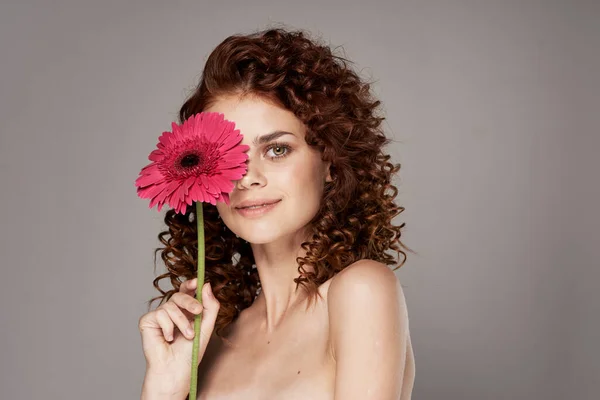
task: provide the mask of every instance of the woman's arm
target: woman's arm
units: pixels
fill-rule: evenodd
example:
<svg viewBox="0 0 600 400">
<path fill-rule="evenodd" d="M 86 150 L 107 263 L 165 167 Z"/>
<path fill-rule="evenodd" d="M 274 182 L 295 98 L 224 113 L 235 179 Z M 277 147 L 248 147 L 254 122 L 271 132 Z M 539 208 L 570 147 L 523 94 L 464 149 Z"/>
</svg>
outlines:
<svg viewBox="0 0 600 400">
<path fill-rule="evenodd" d="M 169 384 L 172 380 L 159 375 L 148 369 L 147 370 L 144 379 L 141 396 L 141 400 L 182 400 L 186 398 L 188 394 L 188 390 L 184 393 L 178 393 L 175 387 Z"/>
<path fill-rule="evenodd" d="M 403 384 L 412 387 L 413 382 L 403 382 L 407 360 L 407 347 L 409 343 L 408 317 L 404 295 L 399 281 L 394 272 L 385 264 L 371 260 L 361 260 L 344 269 L 333 279 L 328 292 L 328 298 L 331 344 L 337 365 L 336 370 L 335 399 L 352 400 L 399 400 L 403 391 Z"/>
</svg>

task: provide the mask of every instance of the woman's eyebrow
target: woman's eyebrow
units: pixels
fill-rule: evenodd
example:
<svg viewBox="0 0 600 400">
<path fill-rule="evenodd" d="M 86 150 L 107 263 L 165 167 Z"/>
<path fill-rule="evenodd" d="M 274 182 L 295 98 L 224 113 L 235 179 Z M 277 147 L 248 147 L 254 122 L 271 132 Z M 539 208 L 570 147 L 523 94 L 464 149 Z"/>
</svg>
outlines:
<svg viewBox="0 0 600 400">
<path fill-rule="evenodd" d="M 253 144 L 256 145 L 267 143 L 280 137 L 286 135 L 290 135 L 295 136 L 293 133 L 285 131 L 278 130 L 259 137 L 257 137 L 253 140 Z"/>
</svg>

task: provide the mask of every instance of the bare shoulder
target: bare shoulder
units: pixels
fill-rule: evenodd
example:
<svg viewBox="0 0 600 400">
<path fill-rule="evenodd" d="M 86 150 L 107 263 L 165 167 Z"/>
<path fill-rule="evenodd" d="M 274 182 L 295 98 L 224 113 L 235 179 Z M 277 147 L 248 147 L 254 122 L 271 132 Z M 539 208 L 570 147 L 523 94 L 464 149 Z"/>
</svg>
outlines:
<svg viewBox="0 0 600 400">
<path fill-rule="evenodd" d="M 328 293 L 328 302 L 343 302 L 346 296 L 351 296 L 359 292 L 367 295 L 375 291 L 386 294 L 396 296 L 402 294 L 402 290 L 399 279 L 389 266 L 383 263 L 369 259 L 362 259 L 348 266 L 332 278 Z"/>
<path fill-rule="evenodd" d="M 331 345 L 335 347 L 336 335 L 343 335 L 347 331 L 357 315 L 361 315 L 363 322 L 367 322 L 376 326 L 383 326 L 390 321 L 394 322 L 393 330 L 408 328 L 408 316 L 404 294 L 399 279 L 391 268 L 386 264 L 370 259 L 364 259 L 351 264 L 333 277 L 329 286 L 327 296 L 327 304 L 332 338 Z M 401 328 L 401 324 L 406 326 Z"/>
<path fill-rule="evenodd" d="M 335 388 L 336 398 L 384 398 L 409 399 L 414 378 L 414 364 L 410 339 L 406 306 L 400 282 L 393 270 L 387 265 L 373 260 L 365 259 L 352 264 L 341 271 L 332 279 L 327 300 L 329 317 L 330 339 L 330 350 L 336 363 L 336 375 Z"/>
</svg>

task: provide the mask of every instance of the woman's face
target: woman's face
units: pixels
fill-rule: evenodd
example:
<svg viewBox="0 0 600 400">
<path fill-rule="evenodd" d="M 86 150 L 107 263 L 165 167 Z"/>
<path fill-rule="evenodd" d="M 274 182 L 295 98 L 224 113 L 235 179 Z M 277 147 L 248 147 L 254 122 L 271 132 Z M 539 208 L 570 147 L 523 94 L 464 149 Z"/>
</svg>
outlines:
<svg viewBox="0 0 600 400">
<path fill-rule="evenodd" d="M 235 186 L 230 195 L 230 206 L 220 201 L 216 206 L 221 218 L 229 229 L 244 240 L 256 244 L 273 242 L 280 237 L 305 233 L 304 229 L 318 211 L 325 181 L 330 181 L 329 169 L 330 163 L 322 162 L 320 152 L 308 146 L 305 140 L 306 126 L 291 112 L 266 102 L 256 97 L 248 96 L 244 98 L 231 96 L 220 98 L 203 111 L 223 113 L 225 118 L 235 123 L 235 128 L 240 130 L 243 139 L 241 143 L 249 146 L 247 173 L 239 180 L 234 182 Z M 281 200 L 269 211 L 259 215 L 246 216 L 235 209 L 242 201 L 266 199 Z M 259 141 L 262 137 L 277 132 L 290 132 L 265 142 Z"/>
</svg>

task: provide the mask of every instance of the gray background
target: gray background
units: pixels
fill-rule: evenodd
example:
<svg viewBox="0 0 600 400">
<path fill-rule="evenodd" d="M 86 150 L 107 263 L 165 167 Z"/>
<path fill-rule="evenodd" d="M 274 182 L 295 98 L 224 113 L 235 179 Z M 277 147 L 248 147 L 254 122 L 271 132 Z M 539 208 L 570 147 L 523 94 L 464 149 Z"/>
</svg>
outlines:
<svg viewBox="0 0 600 400">
<path fill-rule="evenodd" d="M 407 297 L 417 370 L 413 399 L 597 399 L 594 379 L 599 377 L 599 231 L 600 65 L 600 6 L 595 1 L 294 1 L 212 2 L 190 1 L 3 1 L 0 10 L 0 139 L 0 252 L 2 259 L 0 341 L 0 399 L 138 399 L 145 368 L 137 324 L 149 298 L 155 296 L 152 258 L 163 216 L 136 195 L 134 181 L 163 129 L 168 131 L 182 102 L 198 79 L 207 55 L 224 37 L 282 23 L 291 28 L 305 28 L 334 45 L 342 45 L 364 77 L 378 81 L 373 88 L 385 104 L 387 134 L 396 141 L 387 149 L 401 165 L 398 201 L 407 209 L 396 222 L 406 221 L 405 243 L 419 252 L 398 272 Z"/>
</svg>

